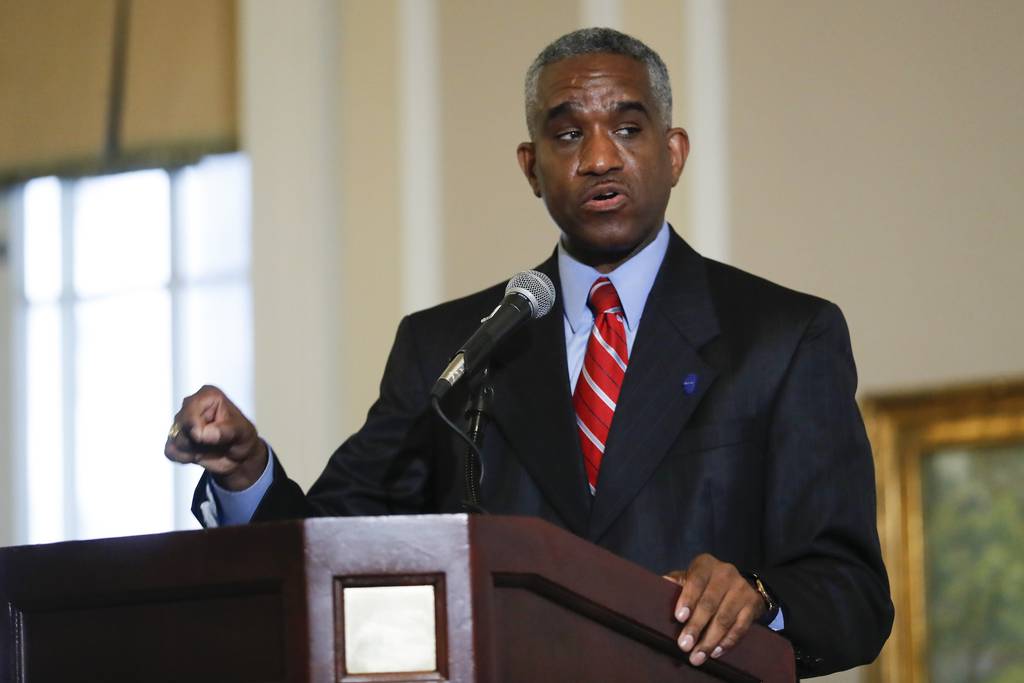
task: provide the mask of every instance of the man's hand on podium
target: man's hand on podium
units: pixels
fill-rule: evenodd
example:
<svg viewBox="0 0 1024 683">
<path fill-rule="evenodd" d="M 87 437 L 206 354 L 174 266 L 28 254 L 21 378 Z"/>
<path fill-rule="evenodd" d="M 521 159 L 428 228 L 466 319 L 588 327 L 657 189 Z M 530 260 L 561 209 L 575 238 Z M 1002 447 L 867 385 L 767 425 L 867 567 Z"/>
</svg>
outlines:
<svg viewBox="0 0 1024 683">
<path fill-rule="evenodd" d="M 766 607 L 761 596 L 735 566 L 705 553 L 697 556 L 686 570 L 673 571 L 664 577 L 681 585 L 682 589 L 675 608 L 675 618 L 684 625 L 678 641 L 681 650 L 691 653 L 688 661 L 695 666 L 701 666 L 709 657 L 718 658 L 739 641 L 753 622 L 765 613 Z"/>
<path fill-rule="evenodd" d="M 266 442 L 259 438 L 255 427 L 219 388 L 206 385 L 194 394 L 185 398 L 169 432 L 165 446 L 165 456 L 175 462 L 199 464 L 212 474 L 220 486 L 231 491 L 240 491 L 252 486 L 266 467 L 268 456 Z"/>
</svg>

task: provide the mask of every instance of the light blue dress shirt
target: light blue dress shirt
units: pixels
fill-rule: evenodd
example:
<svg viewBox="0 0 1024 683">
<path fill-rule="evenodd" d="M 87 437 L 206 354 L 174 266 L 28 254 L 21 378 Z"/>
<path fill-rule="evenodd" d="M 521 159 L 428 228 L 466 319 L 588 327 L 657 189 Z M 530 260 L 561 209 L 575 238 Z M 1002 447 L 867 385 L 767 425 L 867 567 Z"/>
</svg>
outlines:
<svg viewBox="0 0 1024 683">
<path fill-rule="evenodd" d="M 273 482 L 274 454 L 268 443 L 268 462 L 262 474 L 249 488 L 239 491 L 231 491 L 220 487 L 210 476 L 207 498 L 213 498 L 216 502 L 216 511 L 210 511 L 217 524 L 209 524 L 210 516 L 203 512 L 207 522 L 207 526 L 228 526 L 248 523 L 251 519 L 262 499 Z"/>
<path fill-rule="evenodd" d="M 665 255 L 669 240 L 669 227 L 664 223 L 654 240 L 633 256 L 608 274 L 602 274 L 592 267 L 581 263 L 569 255 L 560 240 L 557 251 L 557 258 L 563 307 L 570 391 L 574 391 L 576 382 L 581 370 L 589 337 L 594 323 L 594 317 L 587 304 L 588 294 L 594 282 L 601 277 L 608 277 L 619 296 L 624 312 L 628 351 L 630 355 L 648 296 Z"/>
</svg>

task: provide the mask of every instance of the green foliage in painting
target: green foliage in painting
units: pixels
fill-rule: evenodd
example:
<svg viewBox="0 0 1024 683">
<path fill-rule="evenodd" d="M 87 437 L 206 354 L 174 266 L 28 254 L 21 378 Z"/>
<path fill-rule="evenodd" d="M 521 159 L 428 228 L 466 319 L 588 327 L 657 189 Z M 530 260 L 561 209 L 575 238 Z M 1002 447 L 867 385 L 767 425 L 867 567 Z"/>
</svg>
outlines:
<svg viewBox="0 0 1024 683">
<path fill-rule="evenodd" d="M 923 458 L 923 508 L 925 540 L 926 594 L 928 614 L 928 665 L 932 681 L 1010 683 L 1024 680 L 1024 444 L 1013 447 L 941 451 Z"/>
</svg>

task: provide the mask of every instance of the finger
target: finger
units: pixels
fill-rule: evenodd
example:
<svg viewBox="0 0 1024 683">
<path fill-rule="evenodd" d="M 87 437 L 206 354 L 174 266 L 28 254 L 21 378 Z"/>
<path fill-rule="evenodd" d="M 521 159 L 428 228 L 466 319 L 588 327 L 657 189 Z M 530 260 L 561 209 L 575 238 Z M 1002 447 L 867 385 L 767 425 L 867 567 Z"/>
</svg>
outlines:
<svg viewBox="0 0 1024 683">
<path fill-rule="evenodd" d="M 238 438 L 239 429 L 237 425 L 227 420 L 208 423 L 201 423 L 193 426 L 190 433 L 194 441 L 200 444 L 209 445 L 229 445 L 234 443 Z"/>
<path fill-rule="evenodd" d="M 713 581 L 708 583 L 692 609 L 692 614 L 686 623 L 680 636 L 679 645 L 685 652 L 692 652 L 705 627 L 716 613 L 723 598 L 723 589 Z M 690 661 L 693 663 L 693 656 Z"/>
<path fill-rule="evenodd" d="M 208 446 L 229 446 L 241 440 L 245 436 L 248 423 L 244 417 L 230 402 L 222 392 L 214 387 L 206 386 L 183 402 L 183 406 L 176 419 L 187 436 L 196 444 Z"/>
<path fill-rule="evenodd" d="M 716 647 L 712 649 L 710 657 L 717 659 L 719 657 L 735 645 L 749 629 L 755 618 L 757 610 L 748 606 L 741 609 L 737 616 L 737 618 L 730 630 L 722 639 Z"/>
<path fill-rule="evenodd" d="M 223 457 L 225 452 L 215 453 L 216 447 L 211 448 L 211 445 L 198 442 L 192 437 L 197 414 L 201 413 L 201 404 L 204 399 L 200 392 L 183 400 L 181 409 L 175 416 L 174 421 L 168 433 L 165 445 L 165 456 L 176 462 L 199 462 L 201 458 L 211 455 L 215 457 Z"/>
<path fill-rule="evenodd" d="M 168 432 L 165 447 L 165 454 L 171 459 L 173 451 L 173 459 L 181 461 L 191 461 L 194 457 L 199 448 L 198 444 L 190 438 L 187 428 L 183 427 L 180 416 L 176 415 L 175 420 Z M 188 458 L 184 460 L 180 458 Z"/>
<path fill-rule="evenodd" d="M 211 425 L 215 425 L 219 420 L 221 410 L 220 401 L 217 396 L 205 395 L 198 397 L 191 407 L 191 413 L 187 431 L 189 437 L 198 443 L 219 443 L 221 438 L 219 429 L 208 429 Z"/>
<path fill-rule="evenodd" d="M 239 462 L 246 460 L 264 450 L 253 425 L 239 413 L 225 419 L 198 429 L 197 450 L 202 451 L 214 451 Z"/>
<path fill-rule="evenodd" d="M 194 462 L 194 452 L 181 448 L 173 440 L 168 439 L 165 445 L 164 455 L 171 461 L 182 463 L 189 463 Z"/>
<path fill-rule="evenodd" d="M 683 621 L 690 615 L 683 602 L 683 592 L 681 589 L 677 596 L 675 604 L 673 607 L 673 615 L 676 617 L 677 621 Z M 683 579 L 665 575 L 663 578 L 675 584 L 681 588 L 685 584 Z"/>
<path fill-rule="evenodd" d="M 165 456 L 171 461 L 184 464 L 197 464 L 214 475 L 219 476 L 229 474 L 237 468 L 237 463 L 220 452 L 191 450 L 179 448 L 169 442 L 165 447 Z"/>
<path fill-rule="evenodd" d="M 173 440 L 169 439 L 165 445 L 165 456 L 170 460 L 181 463 L 200 463 L 203 458 L 210 459 L 220 457 L 223 455 L 208 451 L 204 452 L 197 448 L 186 439 L 179 437 L 179 439 Z M 179 443 L 179 441 L 184 441 L 184 443 Z"/>
<path fill-rule="evenodd" d="M 675 570 L 663 575 L 664 579 L 680 587 L 684 585 L 685 572 L 681 570 Z M 673 615 L 680 615 L 682 608 L 682 591 L 680 590 L 673 608 Z"/>
<path fill-rule="evenodd" d="M 693 607 L 701 595 L 710 577 L 710 564 L 707 560 L 705 555 L 700 555 L 692 561 L 685 574 L 682 584 L 683 588 L 677 601 L 675 616 L 679 622 L 684 623 L 690 618 Z"/>
<path fill-rule="evenodd" d="M 175 417 L 175 422 L 188 434 L 196 424 L 204 424 L 215 419 L 218 406 L 227 402 L 226 396 L 216 387 L 205 385 L 193 394 L 183 399 L 181 407 Z"/>
<path fill-rule="evenodd" d="M 747 597 L 742 590 L 743 586 L 734 585 L 733 589 L 727 592 L 718 608 L 709 621 L 704 631 L 703 636 L 695 647 L 690 662 L 699 666 L 708 656 L 714 653 L 719 646 L 720 642 L 733 627 L 741 610 L 748 606 Z"/>
<path fill-rule="evenodd" d="M 662 576 L 664 578 L 681 586 L 683 584 L 686 574 L 685 570 L 673 570 Z"/>
</svg>

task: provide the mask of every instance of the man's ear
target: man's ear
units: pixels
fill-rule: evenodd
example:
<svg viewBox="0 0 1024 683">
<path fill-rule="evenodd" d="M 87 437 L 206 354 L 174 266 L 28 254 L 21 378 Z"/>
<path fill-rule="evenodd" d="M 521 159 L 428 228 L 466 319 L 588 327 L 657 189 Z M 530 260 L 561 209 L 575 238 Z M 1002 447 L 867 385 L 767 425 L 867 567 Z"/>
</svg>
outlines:
<svg viewBox="0 0 1024 683">
<path fill-rule="evenodd" d="M 687 132 L 682 128 L 671 128 L 666 132 L 668 151 L 669 151 L 672 173 L 672 187 L 676 185 L 683 171 L 690 148 L 689 138 Z"/>
<path fill-rule="evenodd" d="M 531 142 L 524 142 L 519 144 L 517 151 L 517 156 L 519 165 L 524 175 L 528 181 L 536 197 L 542 197 L 542 193 L 540 188 L 540 184 L 535 172 L 535 164 L 536 158 L 534 144 Z"/>
</svg>

